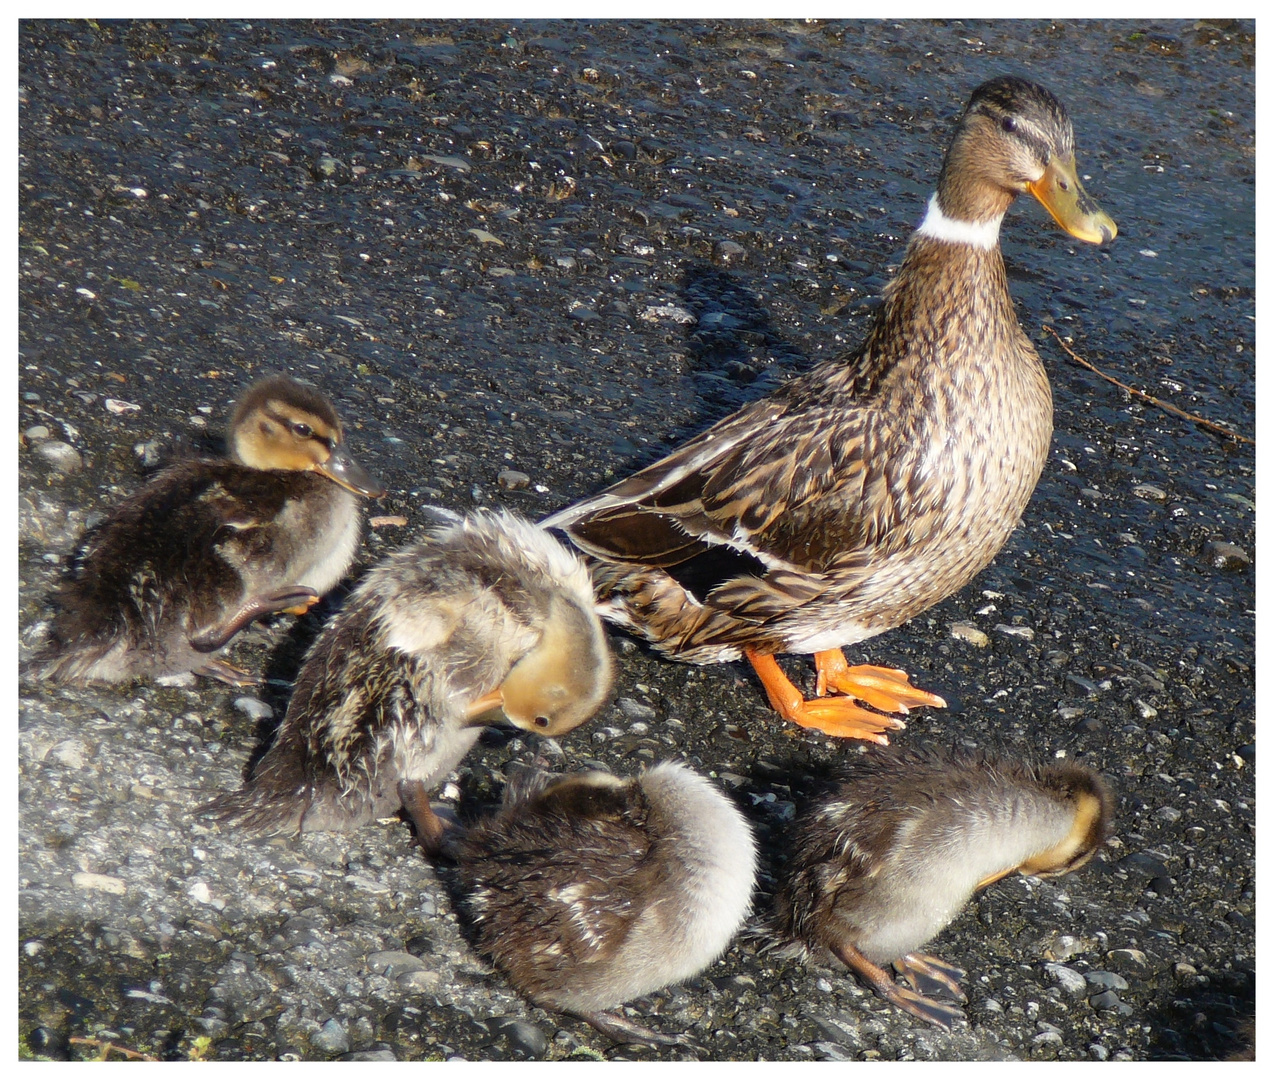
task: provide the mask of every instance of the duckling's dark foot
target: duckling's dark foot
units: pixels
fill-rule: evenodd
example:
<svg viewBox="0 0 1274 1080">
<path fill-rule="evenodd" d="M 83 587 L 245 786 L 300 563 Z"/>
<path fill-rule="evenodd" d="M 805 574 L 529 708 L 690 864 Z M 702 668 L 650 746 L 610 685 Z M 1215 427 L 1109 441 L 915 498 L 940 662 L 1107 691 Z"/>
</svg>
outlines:
<svg viewBox="0 0 1274 1080">
<path fill-rule="evenodd" d="M 852 945 L 843 942 L 834 947 L 834 951 L 838 957 L 865 980 L 879 996 L 914 1016 L 940 1027 L 949 1029 L 955 1020 L 964 1018 L 964 1013 L 958 1007 L 930 999 L 897 984 L 886 971 L 870 961 Z"/>
<path fill-rule="evenodd" d="M 250 599 L 228 618 L 190 638 L 190 645 L 199 652 L 212 652 L 222 647 L 236 634 L 254 620 L 266 615 L 287 611 L 300 614 L 321 598 L 314 590 L 306 586 L 289 586 L 267 595 Z"/>
<path fill-rule="evenodd" d="M 848 666 L 841 649 L 833 649 L 813 654 L 817 673 L 816 692 L 820 697 L 832 691 L 853 697 L 885 712 L 906 714 L 910 708 L 921 706 L 945 707 L 946 703 L 940 696 L 911 686 L 908 675 L 904 670 L 867 665 Z"/>
<path fill-rule="evenodd" d="M 579 1011 L 570 1013 L 580 1018 L 617 1043 L 654 1046 L 682 1046 L 703 1054 L 708 1053 L 705 1049 L 692 1041 L 684 1034 L 673 1036 L 663 1034 L 616 1014 L 602 1011 L 592 1012 Z"/>
<path fill-rule="evenodd" d="M 201 666 L 192 670 L 195 675 L 212 678 L 236 688 L 245 688 L 257 686 L 259 682 L 256 676 L 223 659 L 214 658 L 209 660 Z"/>
<path fill-rule="evenodd" d="M 902 978 L 917 992 L 923 994 L 947 994 L 959 1001 L 968 1001 L 959 981 L 968 973 L 956 966 L 948 964 L 929 954 L 911 953 L 894 961 L 893 966 Z"/>
<path fill-rule="evenodd" d="M 433 858 L 444 852 L 448 833 L 447 824 L 432 810 L 426 786 L 420 781 L 403 779 L 398 782 L 397 789 L 403 808 L 412 822 L 419 845 L 428 857 Z"/>
<path fill-rule="evenodd" d="M 864 709 L 845 697 L 806 700 L 782 671 L 774 657 L 745 649 L 745 654 L 762 682 L 772 706 L 786 719 L 802 727 L 815 729 L 836 737 L 855 738 L 884 745 L 890 743 L 885 731 L 902 729 L 907 726 L 900 719 Z"/>
</svg>

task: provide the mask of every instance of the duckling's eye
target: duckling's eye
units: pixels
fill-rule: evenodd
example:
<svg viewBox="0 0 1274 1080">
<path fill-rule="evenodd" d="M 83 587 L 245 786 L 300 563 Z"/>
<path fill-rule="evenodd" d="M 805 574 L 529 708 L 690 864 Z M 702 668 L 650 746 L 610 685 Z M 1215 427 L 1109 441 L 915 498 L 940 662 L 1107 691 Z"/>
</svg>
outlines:
<svg viewBox="0 0 1274 1080">
<path fill-rule="evenodd" d="M 547 729 L 550 725 L 550 721 L 549 717 L 541 715 L 534 718 L 533 722 L 535 726 L 541 729 Z"/>
<path fill-rule="evenodd" d="M 1017 127 L 1015 119 L 1010 116 L 1005 116 L 1001 121 L 1002 130 L 1007 133 L 1012 133 L 1016 131 Z"/>
<path fill-rule="evenodd" d="M 298 438 L 309 439 L 313 434 L 312 428 L 308 425 L 302 422 L 297 422 L 292 425 L 293 431 Z"/>
</svg>

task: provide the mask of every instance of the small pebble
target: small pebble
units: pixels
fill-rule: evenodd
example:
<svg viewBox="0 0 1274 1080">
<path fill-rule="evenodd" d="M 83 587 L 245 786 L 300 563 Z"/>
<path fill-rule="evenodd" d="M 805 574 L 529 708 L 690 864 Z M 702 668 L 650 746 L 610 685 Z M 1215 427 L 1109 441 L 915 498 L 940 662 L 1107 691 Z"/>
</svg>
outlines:
<svg viewBox="0 0 1274 1080">
<path fill-rule="evenodd" d="M 1204 556 L 1213 568 L 1229 571 L 1236 571 L 1244 569 L 1251 565 L 1251 558 L 1245 550 L 1232 543 L 1220 541 L 1209 541 L 1204 548 Z"/>
<path fill-rule="evenodd" d="M 971 622 L 955 622 L 950 625 L 950 636 L 969 643 L 979 648 L 984 648 L 988 646 L 990 641 L 988 635 Z"/>
<path fill-rule="evenodd" d="M 67 443 L 59 440 L 50 440 L 40 443 L 36 449 L 39 454 L 55 471 L 64 475 L 72 475 L 82 470 L 83 466 L 83 460 L 81 454 L 73 447 Z"/>
<path fill-rule="evenodd" d="M 141 410 L 141 405 L 114 398 L 105 398 L 103 402 L 106 409 L 115 415 L 119 415 L 129 412 Z"/>
<path fill-rule="evenodd" d="M 1083 974 L 1088 984 L 1106 990 L 1124 990 L 1128 988 L 1129 984 L 1123 977 L 1113 972 L 1098 970 L 1090 970 Z"/>
<path fill-rule="evenodd" d="M 502 488 L 510 490 L 518 490 L 526 488 L 530 485 L 530 477 L 525 473 L 511 469 L 504 469 L 497 474 L 497 483 Z"/>
<path fill-rule="evenodd" d="M 1032 628 L 1024 626 L 1012 626 L 1000 623 L 993 628 L 997 632 L 1009 636 L 1017 637 L 1029 641 L 1034 641 L 1035 633 Z"/>
<path fill-rule="evenodd" d="M 328 1020 L 319 1031 L 310 1036 L 310 1043 L 316 1049 L 324 1053 L 335 1054 L 343 1054 L 349 1051 L 348 1037 L 342 1024 L 334 1018 Z"/>
<path fill-rule="evenodd" d="M 539 1059 L 543 1057 L 548 1047 L 548 1038 L 539 1027 L 527 1021 L 511 1017 L 492 1018 L 489 1023 L 493 1032 L 506 1038 L 511 1049 L 521 1057 Z"/>
<path fill-rule="evenodd" d="M 420 970 L 426 966 L 422 960 L 408 952 L 396 950 L 390 950 L 370 954 L 367 958 L 368 969 L 375 974 L 383 974 L 387 977 L 393 978 L 399 975 Z"/>
<path fill-rule="evenodd" d="M 118 895 L 124 895 L 126 891 L 126 883 L 120 878 L 108 875 L 86 872 L 79 872 L 72 875 L 71 880 L 74 887 L 78 889 L 100 891 Z"/>
<path fill-rule="evenodd" d="M 650 722 L 657 719 L 657 711 L 652 707 L 628 697 L 618 699 L 617 705 L 626 718 L 632 721 Z"/>
<path fill-rule="evenodd" d="M 390 1062 L 398 1061 L 393 1051 L 387 1048 L 374 1049 L 349 1052 L 341 1055 L 337 1060 L 344 1061 Z"/>
<path fill-rule="evenodd" d="M 1086 993 L 1087 982 L 1083 974 L 1073 969 L 1057 963 L 1046 963 L 1044 967 L 1046 975 L 1066 993 L 1074 997 L 1082 996 Z"/>
<path fill-rule="evenodd" d="M 245 695 L 235 699 L 233 703 L 235 708 L 242 712 L 254 721 L 269 719 L 274 716 L 274 710 L 270 705 L 254 697 Z"/>
<path fill-rule="evenodd" d="M 1134 496 L 1145 499 L 1162 502 L 1166 500 L 1167 496 L 1164 490 L 1154 485 L 1148 484 L 1138 484 L 1132 488 Z"/>
<path fill-rule="evenodd" d="M 25 430 L 24 435 L 29 441 L 34 442 L 46 440 L 51 437 L 51 431 L 46 425 L 35 425 Z"/>
</svg>

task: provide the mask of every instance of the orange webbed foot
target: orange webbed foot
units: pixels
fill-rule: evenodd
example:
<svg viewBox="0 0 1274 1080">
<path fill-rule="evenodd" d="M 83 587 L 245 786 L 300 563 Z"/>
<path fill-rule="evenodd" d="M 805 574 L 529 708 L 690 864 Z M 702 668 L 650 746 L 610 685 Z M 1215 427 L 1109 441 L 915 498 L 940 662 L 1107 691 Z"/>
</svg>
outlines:
<svg viewBox="0 0 1274 1080">
<path fill-rule="evenodd" d="M 959 982 L 966 974 L 965 970 L 945 962 L 929 954 L 914 952 L 895 960 L 892 964 L 898 973 L 916 992 L 929 995 L 946 993 L 959 1002 L 968 1000 Z"/>
<path fill-rule="evenodd" d="M 817 730 L 832 736 L 858 739 L 888 746 L 887 731 L 902 729 L 906 726 L 902 720 L 860 707 L 847 697 L 807 700 L 783 673 L 774 657 L 745 650 L 745 654 L 757 673 L 772 706 L 785 719 L 802 727 Z"/>
<path fill-rule="evenodd" d="M 833 946 L 833 952 L 865 981 L 881 997 L 914 1016 L 934 1025 L 949 1029 L 956 1020 L 966 1018 L 963 1010 L 956 1006 L 929 998 L 897 984 L 886 971 L 871 961 L 852 944 L 842 941 Z M 894 962 L 896 967 L 903 966 L 909 977 L 916 968 L 929 968 L 934 958 L 914 953 Z M 937 978 L 938 982 L 945 987 L 945 980 Z M 950 967 L 949 971 L 963 971 Z M 938 966 L 948 968 L 937 961 Z"/>
<path fill-rule="evenodd" d="M 907 673 L 903 670 L 867 665 L 849 666 L 839 648 L 813 654 L 817 673 L 816 692 L 820 698 L 831 691 L 858 699 L 882 711 L 905 714 L 912 708 L 920 706 L 945 707 L 946 703 L 940 696 L 912 686 Z"/>
</svg>

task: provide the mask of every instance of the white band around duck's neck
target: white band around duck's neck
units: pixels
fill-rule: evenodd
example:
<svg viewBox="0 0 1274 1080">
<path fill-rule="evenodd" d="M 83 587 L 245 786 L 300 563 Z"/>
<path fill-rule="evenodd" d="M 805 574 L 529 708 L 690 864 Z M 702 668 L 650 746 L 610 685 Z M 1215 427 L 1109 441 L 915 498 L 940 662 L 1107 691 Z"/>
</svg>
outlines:
<svg viewBox="0 0 1274 1080">
<path fill-rule="evenodd" d="M 941 241 L 968 245 L 988 251 L 997 245 L 1002 215 L 982 222 L 972 222 L 948 217 L 941 211 L 936 192 L 929 201 L 927 214 L 917 230 L 917 234 Z"/>
</svg>

